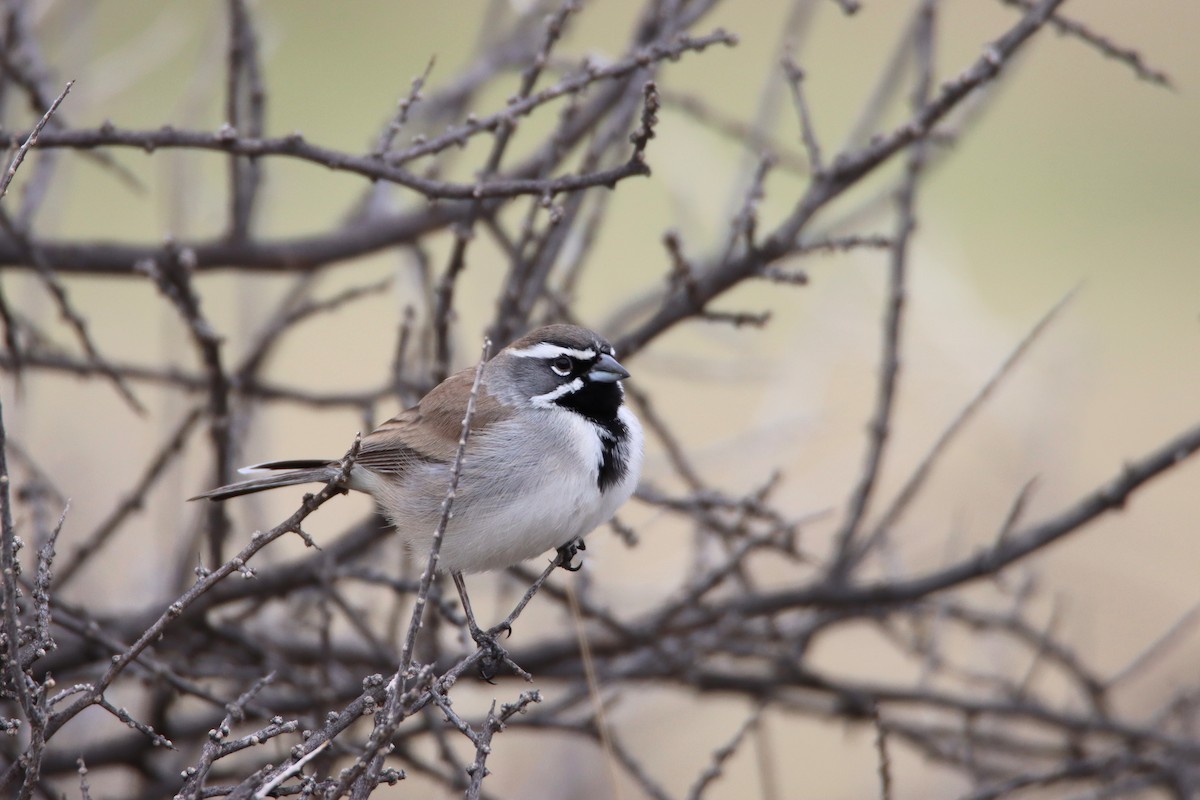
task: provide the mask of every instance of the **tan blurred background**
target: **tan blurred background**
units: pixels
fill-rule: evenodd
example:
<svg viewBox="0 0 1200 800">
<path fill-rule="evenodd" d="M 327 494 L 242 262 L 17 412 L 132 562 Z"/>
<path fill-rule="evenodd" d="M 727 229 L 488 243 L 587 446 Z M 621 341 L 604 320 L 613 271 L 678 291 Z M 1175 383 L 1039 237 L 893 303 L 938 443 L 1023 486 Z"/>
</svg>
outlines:
<svg viewBox="0 0 1200 800">
<path fill-rule="evenodd" d="M 882 488 L 894 490 L 940 431 L 1040 316 L 1074 286 L 1076 298 L 947 457 L 903 530 L 905 569 L 923 569 L 990 537 L 1022 483 L 1039 476 L 1029 518 L 1052 513 L 1200 418 L 1200 157 L 1200 48 L 1200 7 L 1192 2 L 1069 2 L 1065 10 L 1172 75 L 1174 92 L 1149 85 L 1075 40 L 1044 34 L 1029 48 L 975 128 L 921 191 L 896 432 Z M 766 332 L 686 324 L 628 363 L 639 386 L 657 396 L 706 476 L 736 494 L 783 470 L 782 502 L 796 515 L 842 507 L 860 465 L 876 372 L 885 256 L 863 254 L 814 259 L 806 288 L 749 287 L 720 300 L 718 308 L 775 312 Z M 268 90 L 268 134 L 300 131 L 315 144 L 365 150 L 412 80 L 436 54 L 430 86 L 451 79 L 477 40 L 482 3 L 256 3 Z M 1192 463 L 1141 491 L 1129 507 L 1038 557 L 1046 613 L 1104 672 L 1118 670 L 1200 598 L 1200 467 Z M 78 80 L 62 110 L 71 124 L 216 129 L 222 121 L 223 5 L 124 1 L 40 4 L 42 34 L 60 78 Z M 661 286 L 668 268 L 659 237 L 677 227 L 693 253 L 712 247 L 726 232 L 731 188 L 743 163 L 735 147 L 668 108 L 648 155 L 654 177 L 621 184 L 581 297 L 584 320 L 599 325 L 633 292 Z M 134 418 L 107 387 L 49 375 L 32 375 L 19 393 L 3 377 L 5 425 L 73 500 L 62 549 L 97 523 L 131 482 L 186 405 L 168 393 L 142 388 L 152 413 Z M 147 192 L 133 193 L 89 163 L 67 156 L 39 231 L 43 235 L 142 241 L 213 236 L 224 222 L 225 161 L 217 155 L 115 153 L 147 183 Z M 322 390 L 374 388 L 387 368 L 411 278 L 397 257 L 384 256 L 336 269 L 321 285 L 323 293 L 397 274 L 396 291 L 305 327 L 268 368 L 272 379 Z M 823 1 L 796 53 L 827 154 L 841 141 L 885 60 L 911 3 L 867 1 L 852 19 Z M 775 63 L 786 3 L 743 0 L 725 5 L 701 30 L 722 25 L 742 37 L 739 47 L 688 55 L 664 71 L 663 87 L 694 92 L 729 114 L 752 118 L 764 77 Z M 713 697 L 678 698 L 648 688 L 646 697 L 617 706 L 610 721 L 679 793 L 745 716 L 745 705 Z M 877 793 L 871 732 L 772 717 L 766 725 L 781 797 L 871 797 Z M 194 355 L 174 316 L 144 282 L 71 280 L 67 286 L 104 352 L 121 360 L 195 367 Z M 624 514 L 644 543 L 632 551 L 605 533 L 589 551 L 589 572 L 618 609 L 652 604 L 688 534 L 642 506 Z M 280 237 L 334 227 L 364 188 L 361 180 L 281 159 L 268 160 L 261 228 Z M 280 406 L 254 421 L 243 458 L 337 456 L 364 423 L 354 415 Z M 203 488 L 207 453 L 197 439 L 185 469 L 176 471 L 119 545 L 132 555 L 148 540 L 173 564 L 195 510 L 182 500 Z M 580 786 L 578 797 L 612 796 L 594 749 L 565 743 L 534 772 L 499 767 L 522 736 L 499 736 L 488 785 L 500 796 L 536 796 L 547 775 Z M 279 278 L 212 275 L 199 283 L 233 358 L 247 347 L 264 303 L 285 288 Z M 944 3 L 939 74 L 955 75 L 1016 18 L 1009 8 L 977 1 Z M 617 55 L 638 4 L 625 0 L 593 0 L 574 22 L 559 54 Z M 499 261 L 483 239 L 473 250 L 461 300 L 462 346 L 455 365 L 469 364 L 490 314 Z M 813 655 L 820 666 L 879 679 L 898 678 L 886 652 L 848 638 Z M 1139 687 L 1135 702 L 1152 705 L 1181 680 L 1195 680 L 1200 637 L 1190 636 Z M 100 591 L 106 607 L 132 607 L 162 599 L 166 585 L 115 583 L 106 568 L 73 587 L 77 597 Z M 952 796 L 959 786 L 900 754 L 895 768 L 897 797 Z M 753 797 L 761 792 L 759 766 L 749 749 L 733 759 L 712 798 Z M 13 305 L 49 324 L 55 311 L 38 285 L 10 270 L 3 278 Z M 296 498 L 282 496 L 239 508 L 242 534 L 283 517 Z M 364 497 L 324 508 L 310 532 L 335 531 L 368 508 Z M 784 176 L 768 185 L 764 225 L 787 211 L 799 183 Z M 776 127 L 783 141 L 797 143 L 794 112 L 785 100 Z M 837 515 L 806 528 L 806 541 L 818 552 Z M 646 477 L 667 482 L 664 460 L 652 449 Z"/>
</svg>

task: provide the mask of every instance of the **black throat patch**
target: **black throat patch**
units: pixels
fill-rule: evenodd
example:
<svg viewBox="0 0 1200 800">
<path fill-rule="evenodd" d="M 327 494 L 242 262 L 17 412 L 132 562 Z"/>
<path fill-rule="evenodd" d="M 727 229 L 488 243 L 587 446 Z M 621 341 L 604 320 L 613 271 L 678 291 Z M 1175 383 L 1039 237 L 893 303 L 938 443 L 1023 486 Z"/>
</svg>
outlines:
<svg viewBox="0 0 1200 800">
<path fill-rule="evenodd" d="M 623 479 L 628 472 L 628 457 L 625 445 L 628 432 L 627 426 L 622 422 L 617 413 L 623 401 L 623 391 L 617 383 L 593 383 L 585 379 L 581 389 L 562 396 L 555 401 L 560 406 L 580 414 L 595 425 L 601 441 L 601 458 L 597 480 L 598 487 L 602 493 Z"/>
</svg>

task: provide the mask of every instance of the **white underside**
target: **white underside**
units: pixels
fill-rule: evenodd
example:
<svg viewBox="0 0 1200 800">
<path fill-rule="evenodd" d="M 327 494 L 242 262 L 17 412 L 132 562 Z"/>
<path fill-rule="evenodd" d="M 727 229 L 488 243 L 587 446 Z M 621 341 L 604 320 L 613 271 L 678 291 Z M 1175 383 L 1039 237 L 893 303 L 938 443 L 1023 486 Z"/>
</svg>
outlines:
<svg viewBox="0 0 1200 800">
<path fill-rule="evenodd" d="M 624 454 L 629 465 L 624 479 L 601 494 L 597 482 L 602 449 L 597 427 L 578 414 L 557 407 L 523 411 L 537 418 L 500 422 L 470 439 L 451 514 L 439 551 L 439 570 L 473 572 L 499 569 L 524 561 L 585 535 L 608 520 L 633 493 L 640 475 L 643 453 L 643 436 L 640 423 L 624 405 L 619 413 L 629 432 Z M 442 465 L 425 465 L 407 471 L 402 481 L 357 468 L 351 475 L 351 487 L 372 493 L 417 559 L 427 558 L 449 484 L 450 467 Z"/>
</svg>

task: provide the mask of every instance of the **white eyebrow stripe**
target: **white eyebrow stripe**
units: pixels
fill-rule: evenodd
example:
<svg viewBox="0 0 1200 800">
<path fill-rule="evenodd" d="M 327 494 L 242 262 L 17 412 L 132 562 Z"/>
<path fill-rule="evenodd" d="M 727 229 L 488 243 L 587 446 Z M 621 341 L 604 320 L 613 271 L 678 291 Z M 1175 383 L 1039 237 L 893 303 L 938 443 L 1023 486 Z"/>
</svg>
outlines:
<svg viewBox="0 0 1200 800">
<path fill-rule="evenodd" d="M 546 342 L 540 342 L 530 347 L 509 351 L 510 355 L 521 358 L 530 358 L 547 359 L 562 355 L 566 355 L 579 360 L 588 361 L 597 358 L 596 351 L 592 348 L 580 350 Z"/>
<path fill-rule="evenodd" d="M 559 386 L 550 392 L 540 395 L 531 398 L 531 404 L 540 408 L 548 408 L 552 407 L 557 399 L 567 394 L 575 392 L 582 388 L 583 384 L 583 380 L 581 376 L 568 383 Z"/>
</svg>

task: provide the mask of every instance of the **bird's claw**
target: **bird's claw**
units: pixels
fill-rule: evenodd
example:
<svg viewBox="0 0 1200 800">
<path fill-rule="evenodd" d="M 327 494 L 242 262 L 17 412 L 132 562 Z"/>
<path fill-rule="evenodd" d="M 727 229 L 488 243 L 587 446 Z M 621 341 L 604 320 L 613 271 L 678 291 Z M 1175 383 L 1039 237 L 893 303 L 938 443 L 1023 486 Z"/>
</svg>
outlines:
<svg viewBox="0 0 1200 800">
<path fill-rule="evenodd" d="M 557 557 L 555 561 L 556 565 L 565 570 L 571 572 L 576 572 L 580 570 L 582 566 L 582 561 L 578 564 L 573 564 L 576 555 L 580 552 L 586 550 L 586 544 L 582 538 L 576 538 L 557 548 Z"/>
<path fill-rule="evenodd" d="M 504 632 L 507 636 L 511 636 L 511 625 L 502 624 L 486 631 L 472 625 L 469 632 L 482 654 L 479 663 L 479 674 L 481 678 L 489 683 L 495 684 L 493 679 L 499 674 L 501 665 L 507 660 L 507 652 L 496 640 L 498 634 Z"/>
</svg>

